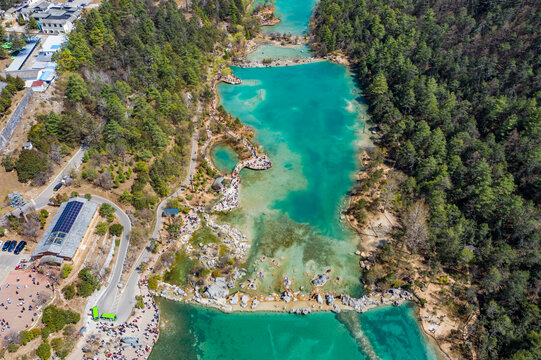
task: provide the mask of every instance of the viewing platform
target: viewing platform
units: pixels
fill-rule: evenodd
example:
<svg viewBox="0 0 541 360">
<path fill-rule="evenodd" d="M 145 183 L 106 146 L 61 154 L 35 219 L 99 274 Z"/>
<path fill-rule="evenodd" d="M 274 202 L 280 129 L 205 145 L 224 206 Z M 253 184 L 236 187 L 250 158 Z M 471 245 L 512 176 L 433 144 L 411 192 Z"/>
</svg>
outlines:
<svg viewBox="0 0 541 360">
<path fill-rule="evenodd" d="M 242 83 L 242 80 L 239 78 L 232 75 L 223 76 L 221 75 L 218 79 L 219 81 L 227 83 L 227 84 L 238 85 Z"/>
<path fill-rule="evenodd" d="M 222 191 L 223 200 L 215 206 L 214 205 L 213 211 L 230 211 L 234 208 L 239 206 L 239 195 L 240 179 L 238 176 L 240 172 L 244 167 L 255 170 L 265 170 L 270 168 L 272 164 L 269 158 L 265 154 L 260 156 L 256 156 L 244 161 L 239 162 L 235 167 L 234 172 L 233 170 L 230 186 Z"/>
</svg>

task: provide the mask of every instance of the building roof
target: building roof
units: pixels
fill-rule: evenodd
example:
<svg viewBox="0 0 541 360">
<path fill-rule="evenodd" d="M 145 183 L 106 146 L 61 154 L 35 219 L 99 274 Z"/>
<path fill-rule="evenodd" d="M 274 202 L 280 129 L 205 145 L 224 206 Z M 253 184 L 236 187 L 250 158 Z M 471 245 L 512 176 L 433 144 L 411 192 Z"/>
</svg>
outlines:
<svg viewBox="0 0 541 360">
<path fill-rule="evenodd" d="M 37 245 L 32 254 L 33 258 L 45 255 L 55 255 L 64 258 L 73 258 L 87 230 L 98 207 L 96 203 L 88 201 L 87 199 L 76 197 L 67 202 L 63 203 Z"/>
<path fill-rule="evenodd" d="M 179 213 L 179 209 L 175 208 L 166 208 L 165 210 L 164 208 L 163 214 L 166 215 L 175 215 Z"/>
<path fill-rule="evenodd" d="M 38 42 L 37 41 L 33 41 L 31 42 L 27 42 L 26 46 L 22 49 L 20 51 L 8 68 L 5 70 L 6 72 L 15 71 L 19 70 L 23 65 L 27 59 L 30 54 L 31 54 Z"/>
<path fill-rule="evenodd" d="M 43 85 L 44 81 L 42 80 L 38 80 L 33 82 L 32 81 L 31 87 L 38 87 Z"/>
<path fill-rule="evenodd" d="M 45 40 L 42 45 L 41 48 L 40 52 L 43 51 L 48 52 L 53 51 L 58 51 L 62 45 L 66 43 L 67 39 L 65 35 L 52 35 L 54 36 L 49 36 L 45 38 Z"/>
</svg>

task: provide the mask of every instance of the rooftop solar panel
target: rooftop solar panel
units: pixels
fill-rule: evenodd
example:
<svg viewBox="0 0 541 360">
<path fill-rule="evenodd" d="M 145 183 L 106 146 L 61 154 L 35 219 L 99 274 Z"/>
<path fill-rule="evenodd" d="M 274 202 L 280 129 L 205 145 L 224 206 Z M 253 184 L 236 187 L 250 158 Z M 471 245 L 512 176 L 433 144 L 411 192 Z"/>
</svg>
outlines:
<svg viewBox="0 0 541 360">
<path fill-rule="evenodd" d="M 60 232 L 69 233 L 70 230 L 82 207 L 84 203 L 77 201 L 70 201 L 66 206 L 63 212 L 54 227 L 51 233 Z"/>
</svg>

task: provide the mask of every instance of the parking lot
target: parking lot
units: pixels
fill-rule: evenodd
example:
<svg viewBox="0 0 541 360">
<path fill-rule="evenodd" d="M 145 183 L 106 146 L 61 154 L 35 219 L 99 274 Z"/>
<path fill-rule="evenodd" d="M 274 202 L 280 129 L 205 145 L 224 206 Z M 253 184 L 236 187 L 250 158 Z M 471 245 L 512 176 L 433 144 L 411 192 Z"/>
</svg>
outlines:
<svg viewBox="0 0 541 360">
<path fill-rule="evenodd" d="M 30 256 L 28 254 L 24 255 L 23 254 L 15 255 L 12 253 L 4 252 L 0 252 L 0 284 L 3 284 L 9 272 L 15 269 L 21 259 L 29 259 Z"/>
</svg>

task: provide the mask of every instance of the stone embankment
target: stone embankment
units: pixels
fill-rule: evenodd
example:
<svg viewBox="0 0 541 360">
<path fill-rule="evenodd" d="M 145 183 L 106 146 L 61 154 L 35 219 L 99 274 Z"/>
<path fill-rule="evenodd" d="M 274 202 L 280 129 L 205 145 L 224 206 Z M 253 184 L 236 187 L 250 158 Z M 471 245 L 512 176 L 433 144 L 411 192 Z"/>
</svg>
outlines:
<svg viewBox="0 0 541 360">
<path fill-rule="evenodd" d="M 274 67 L 280 67 L 298 65 L 319 62 L 325 61 L 327 60 L 322 58 L 316 57 L 298 57 L 300 58 L 284 59 L 272 59 L 269 61 L 251 61 L 245 60 L 237 62 L 235 65 L 242 68 L 251 68 Z"/>
<path fill-rule="evenodd" d="M 280 294 L 263 295 L 255 296 L 239 292 L 228 294 L 234 286 L 234 280 L 227 280 L 223 278 L 216 278 L 214 282 L 203 288 L 197 287 L 184 289 L 165 283 L 160 283 L 157 291 L 153 291 L 154 295 L 163 297 L 170 300 L 188 303 L 195 303 L 217 308 L 225 312 L 240 311 L 273 311 L 288 312 L 294 314 L 306 315 L 316 311 L 331 311 L 337 313 L 346 310 L 362 313 L 380 306 L 398 306 L 407 301 L 413 301 L 413 295 L 404 289 L 391 289 L 382 293 L 375 293 L 357 298 L 344 294 L 338 295 L 316 291 L 309 296 L 292 290 L 287 290 Z M 236 271 L 238 276 L 242 276 L 241 272 Z"/>
</svg>

